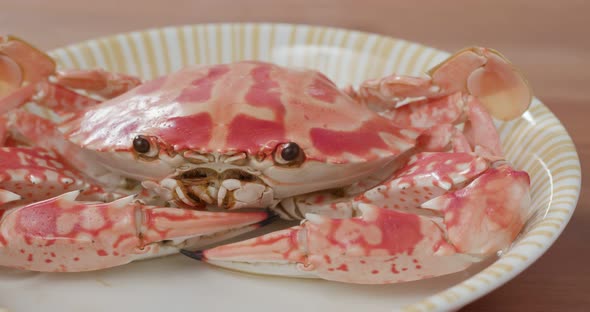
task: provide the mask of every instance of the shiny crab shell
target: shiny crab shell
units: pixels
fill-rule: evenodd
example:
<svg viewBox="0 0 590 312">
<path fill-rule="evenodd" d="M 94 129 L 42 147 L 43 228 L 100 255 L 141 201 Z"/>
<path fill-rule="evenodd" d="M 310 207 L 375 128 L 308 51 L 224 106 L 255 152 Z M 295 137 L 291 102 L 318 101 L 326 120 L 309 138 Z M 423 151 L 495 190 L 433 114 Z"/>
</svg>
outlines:
<svg viewBox="0 0 590 312">
<path fill-rule="evenodd" d="M 146 83 L 118 97 L 82 111 L 80 115 L 59 126 L 67 140 L 86 150 L 94 152 L 109 169 L 140 180 L 150 179 L 158 181 L 189 169 L 202 168 L 213 169 L 221 175 L 224 171 L 232 168 L 255 173 L 274 192 L 275 200 L 313 191 L 347 186 L 368 176 L 390 163 L 398 156 L 414 146 L 418 131 L 398 127 L 364 105 L 360 105 L 317 71 L 292 69 L 261 62 L 239 62 L 233 64 L 189 67 L 178 72 Z M 304 153 L 302 162 L 296 166 L 280 163 L 278 152 L 281 144 L 295 142 Z M 151 157 L 139 157 L 133 149 L 133 140 L 139 136 L 148 138 L 151 144 Z"/>
<path fill-rule="evenodd" d="M 308 159 L 342 163 L 357 160 L 368 160 L 394 155 L 414 145 L 413 137 L 366 107 L 357 103 L 319 72 L 308 70 L 298 70 L 261 62 L 239 62 L 230 64 L 207 66 L 194 66 L 149 82 L 119 97 L 87 110 L 80 116 L 62 127 L 71 141 L 85 148 L 101 151 L 128 150 L 135 135 L 154 135 L 167 147 L 171 147 L 177 152 L 188 151 L 202 153 L 246 152 L 252 155 L 271 152 L 278 143 L 297 142 L 305 151 Z"/>
</svg>

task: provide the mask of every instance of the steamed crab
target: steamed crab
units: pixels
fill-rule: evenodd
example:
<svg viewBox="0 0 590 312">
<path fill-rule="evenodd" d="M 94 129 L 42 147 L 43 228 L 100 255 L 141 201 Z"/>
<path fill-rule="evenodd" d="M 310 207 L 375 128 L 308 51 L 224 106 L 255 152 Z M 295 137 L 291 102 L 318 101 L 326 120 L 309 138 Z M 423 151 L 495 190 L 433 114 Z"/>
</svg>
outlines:
<svg viewBox="0 0 590 312">
<path fill-rule="evenodd" d="M 456 272 L 507 247 L 516 238 L 529 213 L 529 176 L 513 167 L 504 159 L 492 116 L 506 121 L 520 116 L 530 104 L 531 93 L 523 77 L 504 57 L 492 50 L 479 47 L 462 50 L 431 70 L 427 78 L 392 75 L 341 90 L 318 71 L 287 68 L 265 62 L 249 61 L 207 66 L 195 65 L 146 83 L 127 75 L 95 70 L 57 71 L 51 58 L 15 37 L 0 37 L 0 144 L 0 203 L 3 212 L 0 223 L 0 265 L 39 271 L 87 271 L 121 265 L 137 259 L 181 251 L 190 257 L 226 268 L 257 273 L 321 278 L 351 283 L 397 283 Z M 202 250 L 204 246 L 264 225 L 270 215 L 303 220 L 300 225 L 228 245 Z M 26 103 L 37 106 L 37 115 L 22 107 Z"/>
</svg>

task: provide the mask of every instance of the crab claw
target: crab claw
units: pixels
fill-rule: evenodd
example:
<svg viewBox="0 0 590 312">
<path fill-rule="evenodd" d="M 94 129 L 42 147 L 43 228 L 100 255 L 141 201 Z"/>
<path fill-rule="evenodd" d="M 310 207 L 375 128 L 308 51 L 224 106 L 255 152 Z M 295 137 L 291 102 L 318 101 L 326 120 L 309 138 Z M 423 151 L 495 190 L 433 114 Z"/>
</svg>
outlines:
<svg viewBox="0 0 590 312">
<path fill-rule="evenodd" d="M 506 165 L 502 165 L 496 168 L 489 169 L 463 189 L 437 197 L 423 204 L 422 207 L 439 211 L 443 213 L 443 222 L 447 230 L 448 239 L 456 247 L 458 252 L 486 256 L 508 247 L 521 230 L 530 213 L 530 180 L 528 174 L 523 171 L 517 171 Z"/>
<path fill-rule="evenodd" d="M 388 209 L 366 204 L 357 205 L 362 217 L 347 219 L 335 219 L 313 214 L 306 215 L 307 219 L 301 225 L 248 240 L 203 251 L 192 252 L 184 251 L 185 255 L 217 266 L 246 272 L 297 277 L 316 277 L 341 282 L 371 284 L 398 283 L 448 274 L 463 270 L 472 264 L 508 247 L 522 228 L 529 213 L 529 179 L 526 173 L 514 170 L 505 164 L 487 170 L 464 188 L 445 194 L 424 203 L 422 207 L 437 211 L 440 215 L 428 216 Z"/>
<path fill-rule="evenodd" d="M 317 277 L 329 280 L 352 283 L 373 284 L 395 283 L 420 279 L 459 271 L 464 269 L 472 263 L 472 257 L 454 253 L 454 247 L 445 241 L 444 233 L 436 223 L 425 217 L 381 208 L 371 205 L 359 205 L 363 214 L 362 218 L 342 219 L 335 219 L 309 214 L 306 221 L 302 225 L 230 245 L 222 246 L 196 253 L 184 252 L 185 254 L 217 266 L 254 273 L 299 277 Z"/>
<path fill-rule="evenodd" d="M 71 272 L 96 270 L 121 265 L 140 259 L 174 253 L 184 245 L 199 246 L 200 239 L 210 242 L 212 237 L 226 239 L 236 233 L 242 233 L 244 229 L 254 229 L 257 223 L 267 219 L 268 214 L 264 212 L 238 213 L 218 213 L 149 206 L 145 206 L 135 202 L 133 197 L 128 197 L 109 203 L 82 202 L 74 201 L 80 191 L 74 191 L 55 198 L 13 209 L 5 213 L 0 223 L 0 265 L 36 271 L 67 271 Z"/>
<path fill-rule="evenodd" d="M 300 245 L 306 243 L 302 240 L 305 233 L 305 226 L 296 226 L 291 228 L 274 232 L 255 238 L 232 244 L 222 246 L 207 250 L 198 250 L 194 251 L 183 249 L 181 253 L 191 258 L 221 267 L 244 272 L 278 276 L 297 277 L 313 277 L 315 276 L 304 270 L 300 270 L 300 263 L 304 262 L 306 256 L 305 252 Z"/>
<path fill-rule="evenodd" d="M 454 92 L 459 91 L 464 91 L 478 98 L 489 113 L 500 120 L 510 120 L 520 116 L 530 105 L 532 98 L 532 94 L 529 86 L 523 75 L 500 53 L 492 49 L 477 47 L 473 47 L 459 51 L 437 66 L 431 69 L 428 73 L 432 78 L 433 84 L 440 87 L 444 91 Z"/>
<path fill-rule="evenodd" d="M 458 188 L 477 177 L 487 170 L 489 166 L 488 161 L 481 157 L 476 156 L 470 153 L 446 153 L 442 152 L 434 153 L 427 152 L 417 154 L 411 157 L 407 165 L 401 168 L 392 180 L 387 181 L 380 185 L 363 193 L 355 198 L 355 202 L 376 205 L 382 208 L 393 209 L 400 211 L 422 214 L 431 212 L 422 208 L 421 204 L 440 196 L 452 189 Z"/>
<path fill-rule="evenodd" d="M 15 201 L 20 200 L 22 197 L 19 195 L 9 191 L 8 190 L 0 189 L 0 205 L 4 205 L 3 204 Z"/>
<path fill-rule="evenodd" d="M 225 207 L 228 209 L 236 209 L 256 207 L 268 207 L 272 204 L 273 196 L 273 189 L 261 183 L 255 182 L 242 181 L 238 179 L 227 179 L 222 182 L 217 194 L 218 207 Z"/>
</svg>

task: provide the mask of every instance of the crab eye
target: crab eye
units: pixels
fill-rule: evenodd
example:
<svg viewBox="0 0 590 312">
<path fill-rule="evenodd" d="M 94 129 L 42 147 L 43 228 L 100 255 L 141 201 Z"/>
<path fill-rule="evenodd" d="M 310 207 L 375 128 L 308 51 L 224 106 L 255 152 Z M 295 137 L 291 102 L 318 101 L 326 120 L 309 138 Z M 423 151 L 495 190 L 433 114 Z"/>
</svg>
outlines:
<svg viewBox="0 0 590 312">
<path fill-rule="evenodd" d="M 155 141 L 145 136 L 139 135 L 134 138 L 133 143 L 133 149 L 141 156 L 145 157 L 152 158 L 157 156 L 159 151 L 157 145 Z"/>
<path fill-rule="evenodd" d="M 283 160 L 288 161 L 292 161 L 298 158 L 299 155 L 301 151 L 300 147 L 295 143 L 288 143 L 283 146 L 283 147 L 281 151 L 281 156 Z"/>
<path fill-rule="evenodd" d="M 275 161 L 282 165 L 289 165 L 300 164 L 304 160 L 305 156 L 302 149 L 299 146 L 299 145 L 293 142 L 288 142 L 290 143 L 285 143 L 278 146 L 275 155 Z"/>
<path fill-rule="evenodd" d="M 149 152 L 150 148 L 150 145 L 149 140 L 146 139 L 146 138 L 139 136 L 138 136 L 134 138 L 133 142 L 133 146 L 136 152 L 141 153 L 145 153 Z"/>
</svg>

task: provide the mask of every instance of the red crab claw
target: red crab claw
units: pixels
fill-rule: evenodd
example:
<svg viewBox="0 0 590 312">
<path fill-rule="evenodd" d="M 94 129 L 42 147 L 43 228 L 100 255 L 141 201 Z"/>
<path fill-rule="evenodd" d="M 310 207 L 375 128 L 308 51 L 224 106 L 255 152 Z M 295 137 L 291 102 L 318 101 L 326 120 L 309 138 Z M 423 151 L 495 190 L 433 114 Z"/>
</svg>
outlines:
<svg viewBox="0 0 590 312">
<path fill-rule="evenodd" d="M 447 230 L 448 238 L 456 248 L 458 252 L 486 256 L 503 249 L 510 245 L 521 230 L 530 213 L 530 178 L 526 172 L 514 170 L 509 165 L 501 165 L 496 168 L 491 168 L 464 188 L 441 196 L 422 204 L 423 208 L 437 210 L 443 213 L 443 222 Z"/>
<path fill-rule="evenodd" d="M 96 270 L 121 265 L 139 259 L 173 253 L 187 244 L 198 245 L 201 238 L 208 242 L 214 237 L 224 239 L 236 233 L 255 228 L 257 223 L 267 219 L 268 214 L 264 212 L 236 213 L 221 213 L 147 206 L 134 202 L 133 197 L 128 197 L 109 203 L 79 202 L 74 200 L 80 192 L 75 191 L 44 201 L 35 203 L 8 211 L 0 222 L 0 265 L 35 271 L 66 271 L 71 272 Z"/>
<path fill-rule="evenodd" d="M 436 215 L 434 211 L 428 209 L 420 208 L 422 204 L 447 192 L 461 188 L 479 176 L 489 168 L 490 163 L 486 158 L 480 157 L 472 153 L 458 152 L 419 152 L 409 158 L 407 163 L 403 167 L 399 168 L 391 178 L 372 188 L 350 199 L 328 192 L 318 192 L 284 200 L 271 209 L 285 219 L 303 219 L 306 214 L 311 213 L 338 218 L 349 218 L 360 214 L 356 207 L 360 204 L 370 204 L 383 208 L 419 214 Z"/>
<path fill-rule="evenodd" d="M 481 157 L 468 153 L 423 152 L 412 156 L 407 165 L 401 168 L 392 179 L 356 197 L 355 202 L 375 205 L 379 207 L 422 214 L 427 213 L 420 205 L 453 189 L 457 189 L 476 178 L 489 168 L 489 163 Z"/>
<path fill-rule="evenodd" d="M 507 166 L 487 170 L 465 188 L 443 195 L 428 202 L 422 207 L 442 212 L 441 217 L 420 215 L 382 208 L 372 205 L 358 204 L 362 217 L 347 219 L 334 219 L 309 213 L 302 225 L 244 241 L 199 252 L 182 251 L 186 255 L 222 267 L 242 271 L 264 274 L 303 277 L 315 277 L 342 282 L 368 284 L 398 283 L 448 274 L 463 270 L 473 263 L 508 247 L 522 228 L 528 214 L 529 204 L 529 179 L 526 173 L 514 170 Z"/>
<path fill-rule="evenodd" d="M 341 282 L 375 284 L 409 281 L 463 270 L 472 263 L 469 257 L 455 253 L 453 247 L 444 240 L 444 233 L 436 223 L 426 217 L 361 204 L 359 208 L 363 214 L 362 218 L 342 219 L 334 219 L 312 214 L 307 215 L 307 221 L 298 226 L 241 242 L 195 253 L 183 252 L 189 255 L 218 266 L 236 270 L 262 274 L 302 277 L 316 277 Z"/>
</svg>

